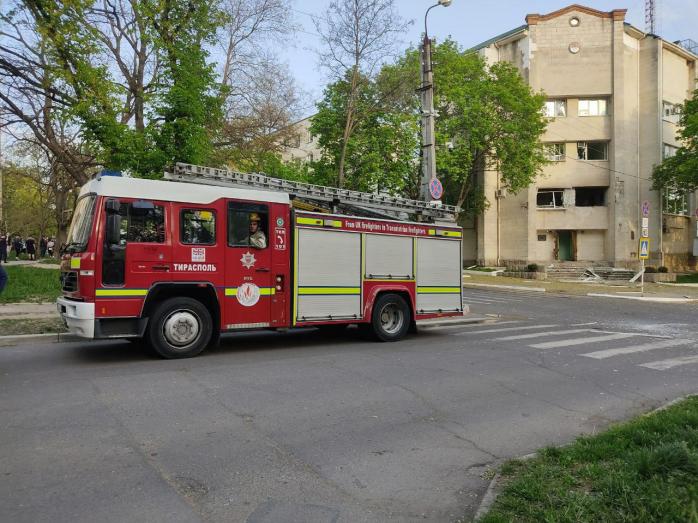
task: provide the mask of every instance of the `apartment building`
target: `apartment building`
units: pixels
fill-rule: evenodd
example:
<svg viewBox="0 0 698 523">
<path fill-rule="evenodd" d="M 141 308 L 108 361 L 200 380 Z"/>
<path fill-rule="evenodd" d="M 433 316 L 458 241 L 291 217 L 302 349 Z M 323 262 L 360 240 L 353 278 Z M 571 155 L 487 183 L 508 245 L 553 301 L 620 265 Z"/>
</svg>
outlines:
<svg viewBox="0 0 698 523">
<path fill-rule="evenodd" d="M 310 132 L 311 119 L 312 115 L 292 124 L 284 132 L 285 137 L 281 153 L 281 157 L 284 162 L 311 162 L 320 158 L 321 152 L 318 142 L 317 137 L 313 137 Z"/>
<path fill-rule="evenodd" d="M 661 193 L 651 190 L 652 168 L 679 147 L 676 135 L 680 106 L 695 90 L 697 56 L 679 45 L 645 33 L 625 22 L 626 9 L 603 12 L 576 4 L 545 15 L 529 14 L 525 24 L 479 45 L 474 49 L 489 62 L 506 61 L 513 63 L 535 91 L 543 90 L 548 98 L 544 111 L 550 122 L 543 138 L 550 162 L 532 187 L 513 195 L 501 189 L 497 172 L 485 171 L 480 178 L 491 206 L 473 221 L 465 236 L 464 259 L 488 265 L 505 265 L 511 263 L 552 263 L 570 260 L 608 263 L 616 266 L 637 267 L 639 238 L 643 231 L 643 203 L 650 202 L 647 224 L 651 251 L 649 263 L 681 270 L 696 269 L 694 246 L 698 233 L 696 221 L 697 195 L 674 190 Z"/>
</svg>

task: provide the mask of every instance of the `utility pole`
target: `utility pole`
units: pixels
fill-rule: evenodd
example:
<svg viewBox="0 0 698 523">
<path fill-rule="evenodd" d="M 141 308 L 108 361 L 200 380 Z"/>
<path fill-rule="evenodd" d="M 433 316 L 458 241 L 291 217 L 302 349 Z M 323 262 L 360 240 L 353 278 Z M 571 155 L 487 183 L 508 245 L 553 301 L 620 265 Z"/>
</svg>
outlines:
<svg viewBox="0 0 698 523">
<path fill-rule="evenodd" d="M 422 68 L 422 83 L 420 88 L 422 109 L 421 114 L 422 140 L 422 176 L 420 186 L 420 198 L 429 201 L 432 199 L 429 189 L 429 184 L 436 176 L 435 128 L 433 98 L 434 93 L 433 86 L 433 74 L 431 58 L 431 50 L 432 42 L 425 32 L 422 48 L 422 57 L 421 62 Z"/>
</svg>

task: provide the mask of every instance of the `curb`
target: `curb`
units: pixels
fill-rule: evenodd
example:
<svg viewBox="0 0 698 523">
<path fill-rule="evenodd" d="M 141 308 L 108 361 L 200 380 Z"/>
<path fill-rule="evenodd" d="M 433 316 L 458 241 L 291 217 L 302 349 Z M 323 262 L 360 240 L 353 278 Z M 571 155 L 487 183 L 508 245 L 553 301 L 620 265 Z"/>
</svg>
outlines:
<svg viewBox="0 0 698 523">
<path fill-rule="evenodd" d="M 39 341 L 54 343 L 77 341 L 82 338 L 73 336 L 68 333 L 47 333 L 45 334 L 28 334 L 18 335 L 0 336 L 0 347 L 15 346 L 15 345 Z"/>
<path fill-rule="evenodd" d="M 690 303 L 698 301 L 698 299 L 692 298 L 683 298 L 661 297 L 624 296 L 616 294 L 594 293 L 587 293 L 587 296 L 596 297 L 602 297 L 633 300 L 660 303 Z"/>
<path fill-rule="evenodd" d="M 546 292 L 545 288 L 538 287 L 518 286 L 508 285 L 490 284 L 463 282 L 463 287 L 478 287 L 495 288 L 511 290 L 522 290 L 538 292 Z"/>
</svg>

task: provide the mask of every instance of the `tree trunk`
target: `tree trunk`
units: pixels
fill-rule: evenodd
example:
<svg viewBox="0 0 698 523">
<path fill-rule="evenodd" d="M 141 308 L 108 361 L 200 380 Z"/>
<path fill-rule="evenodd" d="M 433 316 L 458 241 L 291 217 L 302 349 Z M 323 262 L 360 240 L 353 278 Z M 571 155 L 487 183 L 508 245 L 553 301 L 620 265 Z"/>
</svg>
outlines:
<svg viewBox="0 0 698 523">
<path fill-rule="evenodd" d="M 68 202 L 69 190 L 61 189 L 57 189 L 55 196 L 55 216 L 57 228 L 56 242 L 55 243 L 54 254 L 56 254 L 60 251 L 60 247 L 65 244 L 70 223 L 67 212 L 68 208 Z"/>
<path fill-rule="evenodd" d="M 354 115 L 356 92 L 358 88 L 358 65 L 353 69 L 346 115 L 346 120 L 343 135 L 338 168 L 338 187 L 343 187 L 345 180 L 345 171 L 344 173 L 348 143 L 348 141 L 352 133 L 354 122 Z"/>
</svg>

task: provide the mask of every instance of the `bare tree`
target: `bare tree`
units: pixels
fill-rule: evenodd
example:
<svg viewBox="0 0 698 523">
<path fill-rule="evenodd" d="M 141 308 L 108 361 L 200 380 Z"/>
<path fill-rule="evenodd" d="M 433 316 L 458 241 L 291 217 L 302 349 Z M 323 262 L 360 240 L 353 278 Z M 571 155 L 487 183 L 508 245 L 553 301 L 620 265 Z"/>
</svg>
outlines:
<svg viewBox="0 0 698 523">
<path fill-rule="evenodd" d="M 126 124 L 132 123 L 137 131 L 142 132 L 145 128 L 145 109 L 146 97 L 153 89 L 158 70 L 158 57 L 148 32 L 147 21 L 142 12 L 143 6 L 139 0 L 97 0 L 93 6 L 87 10 L 85 22 L 94 28 L 95 34 L 102 45 L 102 53 L 115 78 L 115 84 L 121 87 L 125 93 L 121 115 L 121 123 Z"/>
<path fill-rule="evenodd" d="M 335 81 L 349 81 L 349 86 L 341 148 L 338 164 L 338 185 L 343 187 L 345 176 L 345 162 L 348 142 L 359 120 L 356 110 L 357 97 L 361 88 L 361 82 L 373 78 L 382 64 L 396 52 L 400 37 L 412 22 L 405 20 L 395 11 L 394 0 L 333 0 L 323 15 L 315 20 L 316 28 L 321 37 L 323 47 L 319 52 L 321 65 L 328 71 Z"/>
</svg>

